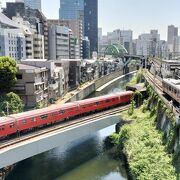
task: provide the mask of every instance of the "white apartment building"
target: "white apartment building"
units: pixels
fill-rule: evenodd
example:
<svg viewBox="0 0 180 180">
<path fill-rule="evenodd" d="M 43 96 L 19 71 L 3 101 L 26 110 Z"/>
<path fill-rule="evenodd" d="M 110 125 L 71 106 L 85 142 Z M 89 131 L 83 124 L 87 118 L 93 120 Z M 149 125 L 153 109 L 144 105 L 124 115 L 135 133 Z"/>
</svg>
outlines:
<svg viewBox="0 0 180 180">
<path fill-rule="evenodd" d="M 25 37 L 21 29 L 10 29 L 0 28 L 0 56 L 9 56 L 17 60 L 25 59 L 26 57 L 26 50 L 25 41 Z"/>
<path fill-rule="evenodd" d="M 36 28 L 27 21 L 24 21 L 22 17 L 20 17 L 16 16 L 18 17 L 13 17 L 13 21 L 15 21 L 20 27 L 22 29 L 25 36 L 26 52 L 26 59 L 44 59 L 44 36 L 42 35 L 37 33 Z"/>
<path fill-rule="evenodd" d="M 17 60 L 25 59 L 26 57 L 25 38 L 25 37 L 22 30 L 20 29 L 19 25 L 15 23 L 10 19 L 4 15 L 5 14 L 0 13 L 0 56 L 9 56 Z"/>
<path fill-rule="evenodd" d="M 56 60 L 65 59 L 69 59 L 70 44 L 69 33 L 69 28 L 62 26 L 55 25 L 53 24 L 49 24 L 49 29 L 48 27 L 49 33 L 49 59 Z"/>
</svg>

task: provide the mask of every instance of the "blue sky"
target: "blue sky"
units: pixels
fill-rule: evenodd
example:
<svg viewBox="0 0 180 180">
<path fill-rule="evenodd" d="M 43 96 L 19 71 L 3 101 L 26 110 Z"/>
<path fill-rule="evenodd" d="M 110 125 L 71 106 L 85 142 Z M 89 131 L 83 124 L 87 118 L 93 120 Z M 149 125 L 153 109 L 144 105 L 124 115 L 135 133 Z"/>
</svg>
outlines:
<svg viewBox="0 0 180 180">
<path fill-rule="evenodd" d="M 103 27 L 103 34 L 107 34 L 105 33 L 119 28 L 122 29 L 132 29 L 134 33 L 134 38 L 137 38 L 138 35 L 142 33 L 148 32 L 152 29 L 158 29 L 161 35 L 161 39 L 167 39 L 167 25 L 173 24 L 180 27 L 180 0 L 99 0 L 99 27 Z M 60 1 L 58 0 L 42 0 L 42 6 L 44 14 L 49 18 L 58 18 L 58 12 Z M 6 0 L 1 0 L 4 7 Z M 14 0 L 7 0 L 12 2 Z"/>
</svg>

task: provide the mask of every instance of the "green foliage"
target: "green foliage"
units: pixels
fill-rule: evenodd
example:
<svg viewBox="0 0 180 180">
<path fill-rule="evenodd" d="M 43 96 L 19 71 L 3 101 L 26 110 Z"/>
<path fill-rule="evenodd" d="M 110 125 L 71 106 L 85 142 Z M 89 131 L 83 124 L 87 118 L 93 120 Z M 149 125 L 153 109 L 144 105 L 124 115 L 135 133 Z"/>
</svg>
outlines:
<svg viewBox="0 0 180 180">
<path fill-rule="evenodd" d="M 41 101 L 42 102 L 38 102 L 36 105 L 35 109 L 40 109 L 46 107 L 47 104 L 46 103 Z"/>
<path fill-rule="evenodd" d="M 140 180 L 145 179 L 150 180 L 155 179 L 162 180 L 166 179 L 167 180 L 175 180 L 176 178 L 175 170 L 172 165 L 172 157 L 166 153 L 166 149 L 162 142 L 163 134 L 156 130 L 156 127 L 154 126 L 155 116 L 150 117 L 150 112 L 143 113 L 142 110 L 143 108 L 134 111 L 133 118 L 137 122 L 129 125 L 122 126 L 119 136 L 119 144 L 123 149 L 127 157 L 129 165 L 130 171 L 134 179 L 138 179 Z"/>
<path fill-rule="evenodd" d="M 9 57 L 0 57 L 0 92 L 4 92 L 9 90 L 9 88 L 10 88 L 15 84 L 16 80 L 17 69 L 16 65 L 16 61 L 13 59 Z"/>
<path fill-rule="evenodd" d="M 115 133 L 113 133 L 113 134 L 109 136 L 111 143 L 113 143 L 115 145 L 116 144 L 117 145 L 119 141 L 119 135 Z"/>
<path fill-rule="evenodd" d="M 143 100 L 143 96 L 142 96 L 141 92 L 137 91 L 135 91 L 134 96 L 136 99 L 136 106 L 138 107 L 142 104 Z"/>
<path fill-rule="evenodd" d="M 143 78 L 142 69 L 140 69 L 134 77 L 133 75 L 133 77 L 129 83 L 128 82 L 127 86 L 130 86 L 140 83 Z"/>
<path fill-rule="evenodd" d="M 131 115 L 133 114 L 135 107 L 135 102 L 136 101 L 132 100 L 128 110 L 128 114 Z"/>
<path fill-rule="evenodd" d="M 22 101 L 19 96 L 12 92 L 9 93 L 5 95 L 1 96 L 0 97 L 0 115 L 3 116 L 5 115 L 18 113 L 23 111 L 24 106 Z"/>
</svg>

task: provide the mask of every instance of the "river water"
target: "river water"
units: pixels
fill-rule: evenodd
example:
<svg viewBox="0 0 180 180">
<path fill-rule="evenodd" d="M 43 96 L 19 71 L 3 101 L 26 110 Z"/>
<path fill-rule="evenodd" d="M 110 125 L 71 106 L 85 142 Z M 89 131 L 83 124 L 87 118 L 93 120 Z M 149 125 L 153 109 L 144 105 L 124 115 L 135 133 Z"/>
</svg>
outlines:
<svg viewBox="0 0 180 180">
<path fill-rule="evenodd" d="M 113 159 L 111 155 L 112 149 L 107 150 L 104 145 L 104 141 L 107 136 L 111 134 L 115 131 L 115 126 L 111 126 L 87 137 L 84 137 L 63 147 L 59 147 L 49 151 L 25 160 L 18 163 L 5 179 L 8 180 L 126 180 L 127 178 L 125 169 L 123 163 L 118 159 Z M 121 80 L 110 87 L 102 91 L 103 92 L 94 93 L 91 97 L 123 91 L 126 83 L 131 79 L 131 76 Z"/>
</svg>

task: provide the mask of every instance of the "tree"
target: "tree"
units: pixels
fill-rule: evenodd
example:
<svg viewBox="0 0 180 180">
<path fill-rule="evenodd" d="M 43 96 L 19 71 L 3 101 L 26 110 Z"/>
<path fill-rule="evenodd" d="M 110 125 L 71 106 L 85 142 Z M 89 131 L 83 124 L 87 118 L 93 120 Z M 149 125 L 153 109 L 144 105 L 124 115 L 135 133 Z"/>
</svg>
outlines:
<svg viewBox="0 0 180 180">
<path fill-rule="evenodd" d="M 22 101 L 19 96 L 12 92 L 9 93 L 3 96 L 0 96 L 0 115 L 3 116 L 5 115 L 18 113 L 23 111 L 24 106 Z"/>
<path fill-rule="evenodd" d="M 17 71 L 16 62 L 15 60 L 9 57 L 8 57 L 2 56 L 4 57 L 0 57 L 0 93 L 8 91 L 16 82 L 17 79 L 16 78 Z"/>
</svg>

